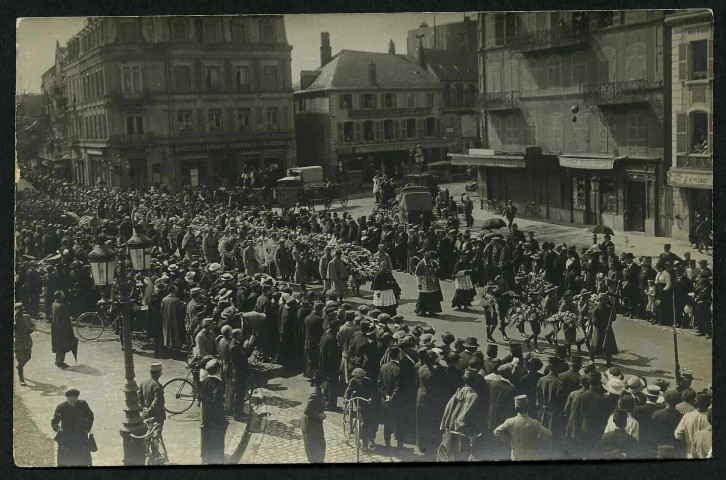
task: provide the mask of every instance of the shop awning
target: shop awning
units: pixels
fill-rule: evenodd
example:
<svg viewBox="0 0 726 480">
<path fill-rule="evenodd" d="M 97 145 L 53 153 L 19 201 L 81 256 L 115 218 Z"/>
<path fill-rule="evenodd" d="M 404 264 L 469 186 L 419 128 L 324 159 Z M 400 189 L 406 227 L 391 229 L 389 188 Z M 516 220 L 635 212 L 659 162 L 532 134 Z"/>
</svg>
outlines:
<svg viewBox="0 0 726 480">
<path fill-rule="evenodd" d="M 668 185 L 677 187 L 706 189 L 713 190 L 713 172 L 709 170 L 700 171 L 695 169 L 681 168 L 671 168 L 667 173 Z"/>
<path fill-rule="evenodd" d="M 558 157 L 560 166 L 568 168 L 592 170 L 613 170 L 615 162 L 621 157 L 605 156 L 599 156 L 589 155 L 585 156 L 573 155 L 561 155 Z"/>
<path fill-rule="evenodd" d="M 458 165 L 483 166 L 506 168 L 525 168 L 525 154 L 513 154 L 498 152 L 486 149 L 470 149 L 468 154 L 449 153 L 448 157 L 452 158 L 451 165 Z"/>
</svg>

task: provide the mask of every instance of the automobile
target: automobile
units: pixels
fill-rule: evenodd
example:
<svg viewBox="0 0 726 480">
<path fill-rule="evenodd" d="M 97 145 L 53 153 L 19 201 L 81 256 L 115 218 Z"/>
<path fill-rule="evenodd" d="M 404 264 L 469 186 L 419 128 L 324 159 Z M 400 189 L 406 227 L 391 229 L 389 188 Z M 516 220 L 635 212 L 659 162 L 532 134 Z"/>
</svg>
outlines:
<svg viewBox="0 0 726 480">
<path fill-rule="evenodd" d="M 410 174 L 405 176 L 407 186 L 416 186 L 427 187 L 431 193 L 435 197 L 438 193 L 439 189 L 438 185 L 439 177 L 436 175 L 429 173 L 423 173 L 419 174 Z"/>
<path fill-rule="evenodd" d="M 415 190 L 410 190 L 401 193 L 399 201 L 394 207 L 394 214 L 393 212 L 394 221 L 404 224 L 422 224 L 432 220 L 433 216 L 433 207 L 434 209 L 433 197 L 429 191 Z"/>
</svg>

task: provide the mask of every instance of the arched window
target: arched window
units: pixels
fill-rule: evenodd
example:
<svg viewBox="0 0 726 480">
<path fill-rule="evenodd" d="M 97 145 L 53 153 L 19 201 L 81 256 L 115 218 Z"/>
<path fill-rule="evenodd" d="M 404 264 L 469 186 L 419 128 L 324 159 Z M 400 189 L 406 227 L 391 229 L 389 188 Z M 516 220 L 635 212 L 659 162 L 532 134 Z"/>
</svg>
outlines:
<svg viewBox="0 0 726 480">
<path fill-rule="evenodd" d="M 560 55 L 553 55 L 548 59 L 547 64 L 547 84 L 549 88 L 556 88 L 561 87 L 562 63 Z"/>
<path fill-rule="evenodd" d="M 625 80 L 638 80 L 646 78 L 647 67 L 646 48 L 645 43 L 635 43 L 628 46 L 626 50 L 626 69 Z"/>
</svg>

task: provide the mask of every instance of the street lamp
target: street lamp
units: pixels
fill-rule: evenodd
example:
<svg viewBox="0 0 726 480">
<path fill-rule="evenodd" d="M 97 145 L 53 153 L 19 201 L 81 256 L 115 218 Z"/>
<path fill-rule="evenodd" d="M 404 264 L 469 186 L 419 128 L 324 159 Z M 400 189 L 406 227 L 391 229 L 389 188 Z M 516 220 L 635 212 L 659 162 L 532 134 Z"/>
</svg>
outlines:
<svg viewBox="0 0 726 480">
<path fill-rule="evenodd" d="M 105 244 L 98 242 L 95 246 L 92 251 L 87 254 L 88 259 L 91 267 L 91 272 L 95 285 L 100 287 L 109 286 L 113 284 L 116 263 L 117 263 L 116 253 Z"/>
<path fill-rule="evenodd" d="M 133 270 L 138 272 L 146 270 L 150 267 L 151 261 L 152 241 L 147 237 L 134 231 L 133 236 L 125 243 L 132 263 Z"/>
</svg>

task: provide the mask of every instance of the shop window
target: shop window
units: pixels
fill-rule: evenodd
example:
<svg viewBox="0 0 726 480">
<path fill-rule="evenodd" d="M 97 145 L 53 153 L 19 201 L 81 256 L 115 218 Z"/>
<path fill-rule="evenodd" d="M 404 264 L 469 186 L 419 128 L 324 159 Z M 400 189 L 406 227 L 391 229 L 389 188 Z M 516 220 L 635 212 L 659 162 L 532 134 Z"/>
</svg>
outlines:
<svg viewBox="0 0 726 480">
<path fill-rule="evenodd" d="M 692 112 L 689 119 L 690 133 L 690 153 L 709 153 L 708 136 L 708 115 L 704 112 Z"/>
<path fill-rule="evenodd" d="M 192 112 L 189 110 L 181 110 L 177 112 L 177 122 L 178 128 L 180 133 L 190 133 L 192 130 Z"/>
<path fill-rule="evenodd" d="M 345 122 L 343 125 L 343 134 L 344 142 L 349 143 L 353 142 L 354 138 L 354 123 L 352 122 Z"/>
<path fill-rule="evenodd" d="M 616 182 L 615 179 L 603 179 L 600 183 L 601 209 L 603 212 L 614 213 L 618 212 L 617 203 L 618 199 Z"/>
<path fill-rule="evenodd" d="M 122 89 L 124 93 L 137 93 L 141 92 L 142 79 L 142 75 L 140 66 L 127 66 L 122 66 Z"/>
<path fill-rule="evenodd" d="M 707 40 L 696 41 L 690 42 L 690 57 L 691 61 L 690 70 L 690 79 L 695 80 L 706 79 L 708 75 L 708 66 L 707 59 L 708 55 Z"/>
<path fill-rule="evenodd" d="M 210 109 L 208 112 L 208 130 L 211 132 L 217 131 L 221 131 L 222 127 L 222 111 L 219 109 Z"/>
<path fill-rule="evenodd" d="M 250 81 L 249 74 L 249 66 L 237 66 L 235 69 L 235 85 L 237 90 L 248 90 Z"/>
<path fill-rule="evenodd" d="M 238 108 L 238 114 L 237 123 L 239 131 L 246 131 L 250 129 L 251 125 L 251 109 L 247 108 Z"/>
<path fill-rule="evenodd" d="M 205 70 L 205 82 L 207 91 L 217 91 L 221 90 L 221 68 L 218 66 L 208 66 Z"/>
<path fill-rule="evenodd" d="M 364 140 L 367 141 L 372 141 L 374 138 L 374 126 L 373 121 L 368 120 L 370 121 L 365 121 L 363 122 L 363 126 Z"/>
<path fill-rule="evenodd" d="M 584 210 L 587 208 L 587 185 L 588 179 L 584 176 L 573 176 L 573 209 Z"/>
<path fill-rule="evenodd" d="M 414 138 L 416 135 L 416 119 L 407 119 L 406 122 L 406 137 L 409 138 Z"/>
<path fill-rule="evenodd" d="M 267 122 L 267 126 L 268 130 L 279 130 L 279 110 L 276 108 L 269 108 L 266 110 Z"/>
<path fill-rule="evenodd" d="M 349 110 L 353 108 L 353 101 L 352 94 L 343 94 L 340 98 L 341 103 L 339 108 Z"/>
</svg>

